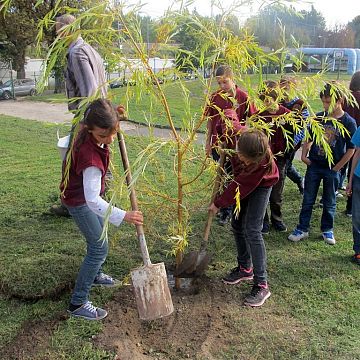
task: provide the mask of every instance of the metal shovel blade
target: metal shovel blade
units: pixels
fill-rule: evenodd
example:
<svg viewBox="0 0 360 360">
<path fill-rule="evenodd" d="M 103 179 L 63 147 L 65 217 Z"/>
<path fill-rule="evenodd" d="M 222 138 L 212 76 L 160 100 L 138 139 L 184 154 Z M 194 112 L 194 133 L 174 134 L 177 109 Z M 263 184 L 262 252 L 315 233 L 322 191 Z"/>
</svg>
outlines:
<svg viewBox="0 0 360 360">
<path fill-rule="evenodd" d="M 182 262 L 179 265 L 175 271 L 174 274 L 175 277 L 188 278 L 199 277 L 206 271 L 211 260 L 211 256 L 205 251 L 192 251 L 185 255 Z"/>
<path fill-rule="evenodd" d="M 193 272 L 196 266 L 198 255 L 198 251 L 192 251 L 185 255 L 184 256 L 182 262 L 178 265 L 174 272 L 174 276 L 177 277 L 183 277 L 185 274 Z"/>
<path fill-rule="evenodd" d="M 164 317 L 170 315 L 174 309 L 168 284 L 164 263 L 145 265 L 130 272 L 139 315 L 140 319 L 145 320 L 152 320 Z"/>
</svg>

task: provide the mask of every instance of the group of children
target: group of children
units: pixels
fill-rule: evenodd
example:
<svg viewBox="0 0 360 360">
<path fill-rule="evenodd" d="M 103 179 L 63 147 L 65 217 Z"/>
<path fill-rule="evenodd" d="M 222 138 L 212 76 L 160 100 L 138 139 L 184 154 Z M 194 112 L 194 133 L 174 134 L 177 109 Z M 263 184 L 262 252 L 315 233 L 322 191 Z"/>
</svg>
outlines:
<svg viewBox="0 0 360 360">
<path fill-rule="evenodd" d="M 356 130 L 356 122 L 349 114 L 360 120 L 358 109 L 351 104 L 347 104 L 355 113 L 343 111 L 343 96 L 328 83 L 319 95 L 324 105 L 324 111 L 316 115 L 318 123 L 326 130 L 321 142 L 310 127 L 303 145 L 302 160 L 308 165 L 304 181 L 291 162 L 305 135 L 306 130 L 302 124 L 308 113 L 301 98 L 289 98 L 291 79 L 283 79 L 279 84 L 273 81 L 266 81 L 258 94 L 264 106 L 259 110 L 250 102 L 246 93 L 236 86 L 231 68 L 227 66 L 219 66 L 215 75 L 220 88 L 209 97 L 205 113 L 208 119 L 208 131 L 205 151 L 217 162 L 220 151 L 226 151 L 228 160 L 226 171 L 231 179 L 209 207 L 215 213 L 222 211 L 220 221 L 224 225 L 230 215 L 237 251 L 237 266 L 222 280 L 227 284 L 235 284 L 245 280 L 253 280 L 253 288 L 243 303 L 250 306 L 262 306 L 271 293 L 268 286 L 266 263 L 266 251 L 263 235 L 270 231 L 270 222 L 275 231 L 286 232 L 287 228 L 283 220 L 281 208 L 285 179 L 287 175 L 297 184 L 303 198 L 298 227 L 289 235 L 289 240 L 298 241 L 308 236 L 311 215 L 321 180 L 323 181 L 323 213 L 321 221 L 321 232 L 326 243 L 335 244 L 333 227 L 340 170 L 353 158 L 349 173 L 347 193 L 352 196 L 352 211 L 355 260 L 360 265 L 360 140 L 360 130 Z M 78 274 L 68 311 L 73 316 L 91 320 L 102 320 L 107 314 L 106 310 L 94 306 L 89 300 L 89 293 L 92 286 L 115 286 L 116 281 L 101 270 L 109 248 L 106 239 L 102 239 L 104 218 L 108 212 L 109 204 L 102 197 L 105 187 L 105 176 L 109 163 L 109 145 L 115 138 L 124 109 L 114 107 L 108 100 L 98 99 L 90 104 L 84 114 L 83 126 L 71 150 L 71 161 L 68 176 L 64 173 L 61 185 L 63 202 L 87 241 L 87 252 Z M 124 211 L 114 206 L 110 210 L 109 221 L 117 227 L 124 221 L 134 224 L 142 224 L 144 215 L 139 211 Z M 356 73 L 352 79 L 354 97 L 360 101 L 360 73 Z M 326 121 L 329 117 L 337 119 L 347 131 L 342 131 L 331 121 Z M 233 212 L 237 192 L 241 193 L 238 212 Z M 333 157 L 331 167 L 327 157 L 329 149 Z M 270 217 L 266 212 L 270 203 Z"/>
<path fill-rule="evenodd" d="M 321 233 L 325 243 L 332 245 L 336 243 L 334 235 L 334 219 L 336 207 L 336 195 L 340 181 L 340 171 L 353 159 L 350 167 L 347 194 L 352 197 L 352 209 L 354 248 L 353 260 L 360 265 L 360 215 L 356 208 L 359 202 L 360 188 L 360 150 L 355 150 L 360 144 L 360 131 L 355 120 L 360 121 L 360 114 L 356 102 L 360 103 L 360 71 L 354 74 L 350 86 L 355 102 L 344 103 L 344 97 L 336 84 L 326 83 L 320 94 L 324 110 L 316 114 L 316 121 L 307 127 L 303 121 L 310 115 L 301 99 L 289 97 L 291 84 L 294 80 L 290 78 L 284 78 L 278 83 L 274 81 L 265 81 L 258 94 L 262 104 L 260 111 L 248 103 L 246 94 L 241 97 L 247 102 L 244 111 L 238 112 L 239 102 L 233 100 L 238 89 L 235 85 L 231 68 L 227 66 L 221 66 L 215 74 L 220 87 L 209 100 L 206 111 L 208 118 L 208 133 L 206 149 L 217 148 L 220 141 L 226 144 L 236 142 L 236 154 L 231 153 L 233 179 L 209 207 L 214 212 L 234 205 L 236 192 L 240 192 L 240 214 L 233 213 L 231 223 L 238 254 L 238 265 L 222 280 L 227 284 L 236 284 L 242 281 L 253 279 L 254 284 L 250 294 L 245 299 L 245 305 L 261 306 L 270 295 L 266 272 L 266 254 L 263 234 L 270 232 L 270 222 L 275 231 L 286 232 L 287 228 L 283 220 L 281 208 L 285 179 L 287 175 L 296 183 L 303 198 L 298 224 L 288 237 L 289 241 L 297 242 L 307 237 L 313 208 L 316 200 L 321 181 L 323 185 L 322 204 Z M 308 166 L 304 178 L 299 174 L 292 163 L 296 151 L 303 143 L 301 160 Z M 238 129 L 233 141 L 226 127 L 231 125 L 231 121 L 224 119 L 229 108 L 235 109 L 239 115 L 234 128 Z M 229 90 L 223 87 L 222 83 L 232 83 L 233 87 Z M 226 107 L 221 106 L 219 99 L 229 99 L 226 103 L 222 100 Z M 267 213 L 268 202 L 270 206 L 270 218 Z"/>
</svg>

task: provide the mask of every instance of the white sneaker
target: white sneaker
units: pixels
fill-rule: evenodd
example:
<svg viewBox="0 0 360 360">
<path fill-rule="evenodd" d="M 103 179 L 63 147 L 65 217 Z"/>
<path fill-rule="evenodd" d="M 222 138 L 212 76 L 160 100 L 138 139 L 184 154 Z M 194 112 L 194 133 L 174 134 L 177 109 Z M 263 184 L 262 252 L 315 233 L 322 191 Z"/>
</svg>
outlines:
<svg viewBox="0 0 360 360">
<path fill-rule="evenodd" d="M 325 242 L 326 243 L 330 245 L 335 245 L 336 241 L 334 237 L 333 231 L 326 231 L 328 232 L 324 232 L 323 231 L 322 236 Z"/>
<path fill-rule="evenodd" d="M 336 198 L 342 198 L 345 196 L 342 194 L 338 191 L 336 191 Z"/>
<path fill-rule="evenodd" d="M 308 232 L 304 232 L 296 228 L 288 237 L 288 240 L 295 242 L 297 242 L 303 239 L 308 237 L 309 235 L 309 233 Z"/>
</svg>

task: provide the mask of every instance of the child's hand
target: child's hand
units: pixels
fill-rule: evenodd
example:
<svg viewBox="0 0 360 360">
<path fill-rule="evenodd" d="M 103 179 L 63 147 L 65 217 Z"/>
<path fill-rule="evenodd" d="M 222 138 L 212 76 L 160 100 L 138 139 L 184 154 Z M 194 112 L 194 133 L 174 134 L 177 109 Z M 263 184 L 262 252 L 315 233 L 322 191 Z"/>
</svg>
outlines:
<svg viewBox="0 0 360 360">
<path fill-rule="evenodd" d="M 352 184 L 351 182 L 347 184 L 346 189 L 346 194 L 347 196 L 351 196 L 352 194 Z"/>
<path fill-rule="evenodd" d="M 208 210 L 212 212 L 214 213 L 212 214 L 216 214 L 219 210 L 220 209 L 216 207 L 214 203 L 213 203 L 209 206 Z"/>
<path fill-rule="evenodd" d="M 124 220 L 129 223 L 131 223 L 137 225 L 143 225 L 143 215 L 141 211 L 127 211 L 125 215 Z"/>
</svg>

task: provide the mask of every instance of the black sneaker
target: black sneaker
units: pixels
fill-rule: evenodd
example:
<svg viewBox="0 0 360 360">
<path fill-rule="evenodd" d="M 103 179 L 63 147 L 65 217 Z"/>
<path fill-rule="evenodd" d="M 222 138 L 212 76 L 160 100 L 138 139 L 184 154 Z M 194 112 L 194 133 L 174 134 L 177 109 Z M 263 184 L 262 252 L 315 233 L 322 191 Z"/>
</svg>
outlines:
<svg viewBox="0 0 360 360">
<path fill-rule="evenodd" d="M 273 221 L 272 224 L 274 229 L 279 232 L 285 232 L 287 231 L 287 227 L 285 225 L 282 221 Z"/>
<path fill-rule="evenodd" d="M 263 235 L 266 235 L 270 233 L 270 224 L 266 222 L 265 223 L 264 221 L 263 226 L 261 231 Z"/>
<path fill-rule="evenodd" d="M 229 222 L 230 218 L 230 216 L 229 215 L 225 213 L 221 213 L 218 220 L 218 224 L 222 226 L 224 226 Z"/>
<path fill-rule="evenodd" d="M 252 288 L 251 293 L 246 297 L 244 301 L 244 305 L 248 306 L 257 307 L 262 306 L 266 300 L 270 297 L 271 293 L 267 285 L 265 284 L 254 284 Z"/>
<path fill-rule="evenodd" d="M 68 210 L 64 205 L 60 204 L 61 205 L 54 205 L 49 209 L 50 213 L 51 213 L 57 216 L 64 217 L 71 217 L 71 216 L 68 211 Z"/>
<path fill-rule="evenodd" d="M 252 280 L 253 278 L 253 270 L 252 268 L 248 269 L 246 269 L 240 266 L 233 268 L 229 274 L 222 279 L 225 284 L 236 284 L 242 281 Z"/>
</svg>

